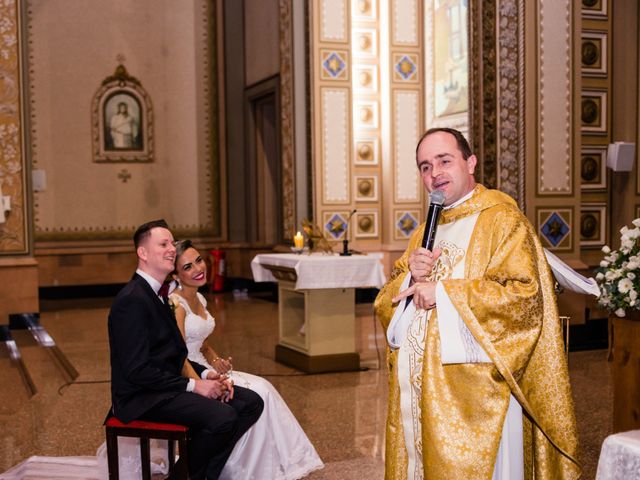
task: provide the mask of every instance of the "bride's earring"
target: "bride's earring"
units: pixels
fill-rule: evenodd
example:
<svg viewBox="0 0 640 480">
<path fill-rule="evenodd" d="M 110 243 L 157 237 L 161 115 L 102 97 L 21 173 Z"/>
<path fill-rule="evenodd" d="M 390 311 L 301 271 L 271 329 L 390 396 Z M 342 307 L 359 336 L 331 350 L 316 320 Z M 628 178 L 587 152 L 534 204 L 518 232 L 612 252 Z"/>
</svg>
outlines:
<svg viewBox="0 0 640 480">
<path fill-rule="evenodd" d="M 183 289 L 183 288 L 180 282 L 178 280 L 177 283 L 177 287 L 181 292 Z"/>
</svg>

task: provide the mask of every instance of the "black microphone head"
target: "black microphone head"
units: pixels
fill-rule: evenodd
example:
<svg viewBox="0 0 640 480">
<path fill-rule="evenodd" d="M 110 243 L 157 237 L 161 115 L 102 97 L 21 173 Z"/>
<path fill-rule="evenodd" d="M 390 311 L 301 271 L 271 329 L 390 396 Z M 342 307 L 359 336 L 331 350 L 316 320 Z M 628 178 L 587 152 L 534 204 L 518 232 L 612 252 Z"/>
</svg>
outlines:
<svg viewBox="0 0 640 480">
<path fill-rule="evenodd" d="M 441 190 L 433 190 L 429 195 L 430 203 L 436 205 L 441 206 L 444 204 L 445 198 L 445 193 Z"/>
</svg>

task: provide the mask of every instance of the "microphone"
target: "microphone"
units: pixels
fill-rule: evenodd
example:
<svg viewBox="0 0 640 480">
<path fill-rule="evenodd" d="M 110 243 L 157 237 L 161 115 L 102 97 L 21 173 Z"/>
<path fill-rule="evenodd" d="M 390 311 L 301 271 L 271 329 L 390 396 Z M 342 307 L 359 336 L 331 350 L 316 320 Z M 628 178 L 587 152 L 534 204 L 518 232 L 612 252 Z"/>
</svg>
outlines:
<svg viewBox="0 0 640 480">
<path fill-rule="evenodd" d="M 422 242 L 422 247 L 432 251 L 435 239 L 438 221 L 440 215 L 442 211 L 445 198 L 445 193 L 441 190 L 435 190 L 429 194 L 430 205 L 429 206 Z M 404 309 L 413 301 L 413 295 L 411 295 L 406 298 Z"/>
<path fill-rule="evenodd" d="M 429 195 L 430 202 L 422 243 L 422 247 L 432 251 L 433 249 L 439 217 L 443 209 L 443 205 L 445 200 L 445 193 L 441 190 L 434 190 Z"/>
</svg>

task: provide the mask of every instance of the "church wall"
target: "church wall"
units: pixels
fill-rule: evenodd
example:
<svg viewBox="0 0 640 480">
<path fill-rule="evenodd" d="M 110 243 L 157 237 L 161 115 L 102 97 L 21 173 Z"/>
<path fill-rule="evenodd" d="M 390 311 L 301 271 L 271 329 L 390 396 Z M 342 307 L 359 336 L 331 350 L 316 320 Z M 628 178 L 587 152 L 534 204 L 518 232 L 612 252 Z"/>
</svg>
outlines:
<svg viewBox="0 0 640 480">
<path fill-rule="evenodd" d="M 215 45 L 214 4 L 203 0 L 186 4 L 156 0 L 103 2 L 27 0 L 24 23 L 29 32 L 26 68 L 31 72 L 25 94 L 29 97 L 30 115 L 26 125 L 31 136 L 31 167 L 47 176 L 44 188 L 33 193 L 36 257 L 41 263 L 41 286 L 125 282 L 129 277 L 134 259 L 130 238 L 136 225 L 155 218 L 166 218 L 178 237 L 202 238 L 208 243 L 223 236 L 225 231 L 219 196 L 224 173 L 218 164 L 217 132 L 215 74 Z M 153 147 L 150 160 L 132 151 L 112 161 L 96 162 L 96 117 L 96 92 L 121 64 L 148 95 L 149 105 L 141 125 L 146 134 L 146 147 Z"/>
<path fill-rule="evenodd" d="M 279 57 L 279 17 L 278 0 L 245 0 L 244 5 L 245 67 L 245 86 L 250 86 L 279 73 L 280 68 Z"/>
<path fill-rule="evenodd" d="M 612 78 L 612 141 L 636 142 L 636 152 L 633 170 L 629 172 L 611 172 L 610 199 L 610 245 L 615 248 L 619 247 L 619 230 L 624 225 L 629 225 L 632 219 L 640 217 L 640 169 L 637 162 L 639 137 L 640 87 L 638 80 L 640 76 L 640 37 L 638 33 L 640 9 L 637 2 L 630 0 L 616 0 L 613 5 L 612 16 L 614 27 L 611 32 L 612 46 L 612 69 L 614 74 Z"/>
<path fill-rule="evenodd" d="M 310 72 L 313 176 L 313 219 L 337 251 L 341 249 L 343 239 L 349 239 L 351 248 L 361 251 L 383 251 L 386 268 L 390 271 L 391 264 L 403 251 L 411 234 L 423 218 L 425 195 L 415 165 L 415 144 L 425 128 L 425 91 L 428 91 L 424 43 L 426 34 L 424 2 L 412 0 L 350 2 L 339 0 L 324 0 L 314 3 L 309 18 L 311 42 Z"/>
</svg>

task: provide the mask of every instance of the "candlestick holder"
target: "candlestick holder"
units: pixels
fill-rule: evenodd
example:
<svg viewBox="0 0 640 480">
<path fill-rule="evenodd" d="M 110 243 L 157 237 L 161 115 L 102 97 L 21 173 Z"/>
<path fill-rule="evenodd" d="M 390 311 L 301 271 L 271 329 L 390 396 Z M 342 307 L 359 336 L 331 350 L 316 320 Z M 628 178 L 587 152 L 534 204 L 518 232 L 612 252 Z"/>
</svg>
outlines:
<svg viewBox="0 0 640 480">
<path fill-rule="evenodd" d="M 351 256 L 352 254 L 348 246 L 348 239 L 344 239 L 342 243 L 343 243 L 343 250 L 340 254 L 340 256 Z"/>
</svg>

